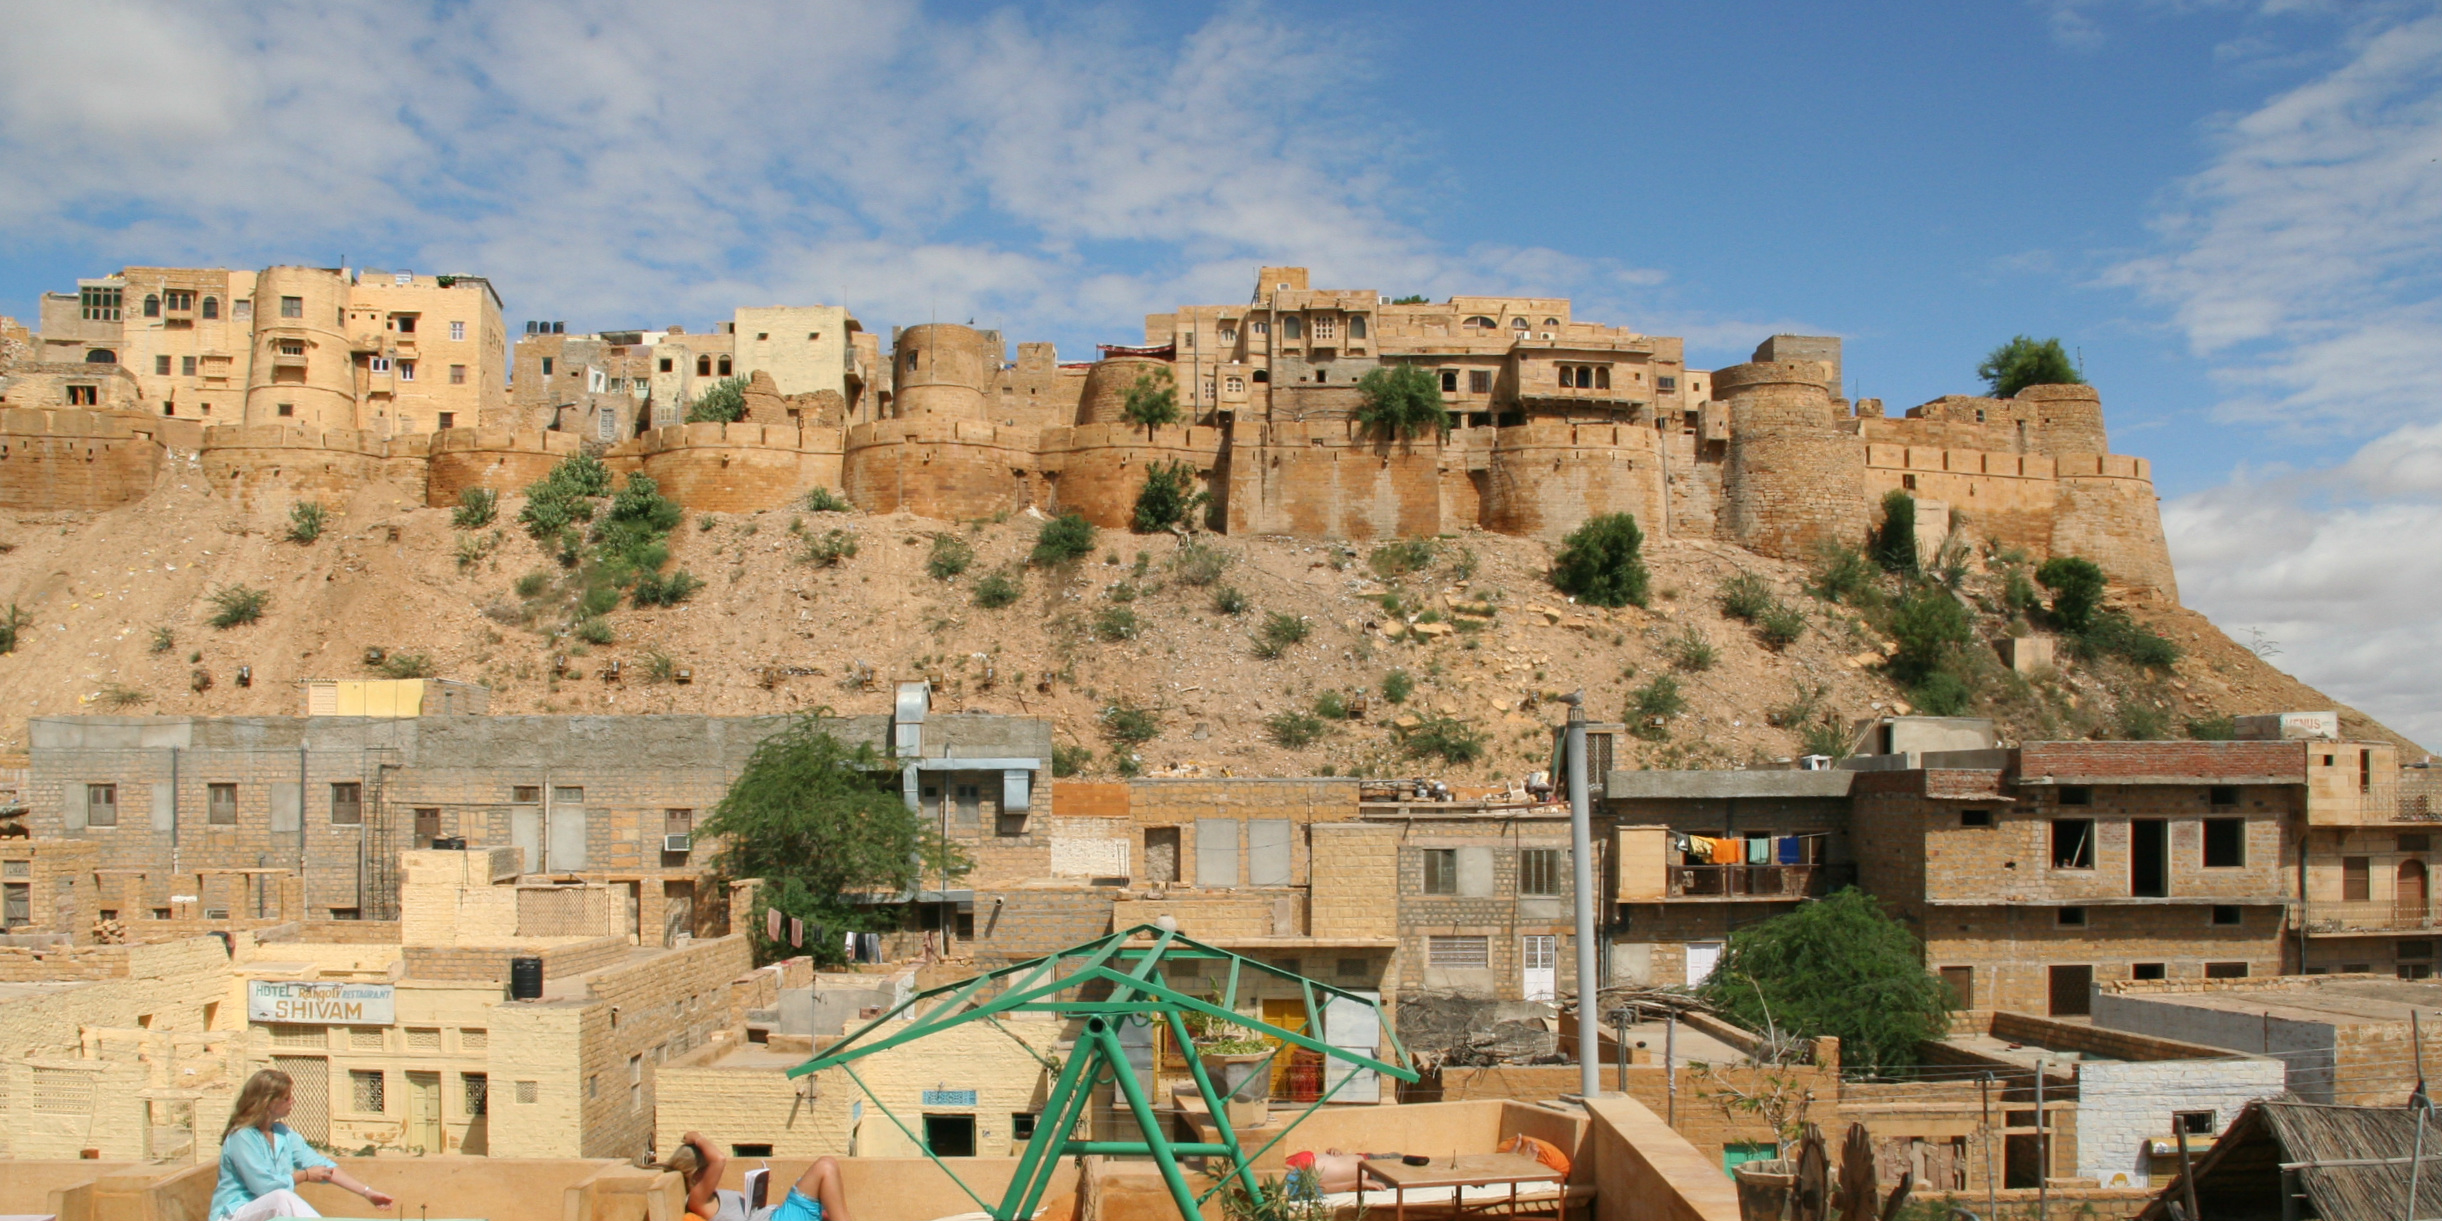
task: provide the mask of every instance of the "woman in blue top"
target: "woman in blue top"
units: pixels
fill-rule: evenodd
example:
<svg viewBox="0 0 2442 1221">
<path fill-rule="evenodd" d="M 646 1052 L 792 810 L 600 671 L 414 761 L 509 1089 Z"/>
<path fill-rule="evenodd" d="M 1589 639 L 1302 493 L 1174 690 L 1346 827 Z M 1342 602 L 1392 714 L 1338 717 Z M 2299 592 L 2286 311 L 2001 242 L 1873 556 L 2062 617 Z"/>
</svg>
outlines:
<svg viewBox="0 0 2442 1221">
<path fill-rule="evenodd" d="M 389 1208 L 394 1202 L 390 1196 L 352 1179 L 282 1122 L 293 1106 L 291 1078 L 277 1070 L 261 1070 L 252 1075 L 241 1089 L 223 1138 L 218 1181 L 209 1212 L 211 1221 L 264 1221 L 269 1218 L 322 1216 L 293 1190 L 298 1181 L 329 1183 L 362 1196 L 376 1208 Z"/>
</svg>

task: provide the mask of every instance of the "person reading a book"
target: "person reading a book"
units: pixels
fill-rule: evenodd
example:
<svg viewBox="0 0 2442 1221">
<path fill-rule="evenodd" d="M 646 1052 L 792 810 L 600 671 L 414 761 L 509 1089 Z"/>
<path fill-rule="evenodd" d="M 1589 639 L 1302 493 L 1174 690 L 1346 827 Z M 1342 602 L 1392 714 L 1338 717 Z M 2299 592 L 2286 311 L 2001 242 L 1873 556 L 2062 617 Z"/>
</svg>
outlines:
<svg viewBox="0 0 2442 1221">
<path fill-rule="evenodd" d="M 778 1205 L 762 1205 L 743 1191 L 719 1188 L 728 1160 L 701 1132 L 689 1131 L 662 1166 L 680 1174 L 687 1187 L 686 1215 L 704 1221 L 849 1221 L 839 1165 L 831 1156 L 817 1158 L 798 1179 Z"/>
</svg>

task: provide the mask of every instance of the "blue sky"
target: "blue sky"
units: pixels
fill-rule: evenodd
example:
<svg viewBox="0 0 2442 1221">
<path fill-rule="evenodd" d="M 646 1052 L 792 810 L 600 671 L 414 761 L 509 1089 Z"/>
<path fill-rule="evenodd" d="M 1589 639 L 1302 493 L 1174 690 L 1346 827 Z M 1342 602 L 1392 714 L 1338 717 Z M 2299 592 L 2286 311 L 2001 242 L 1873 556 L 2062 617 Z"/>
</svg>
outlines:
<svg viewBox="0 0 2442 1221">
<path fill-rule="evenodd" d="M 1158 6 L 839 3 L 437 5 L 0 3 L 0 312 L 31 316 L 37 293 L 128 263 L 332 263 L 490 274 L 517 318 L 564 318 L 577 328 L 707 322 L 739 303 L 844 301 L 872 326 L 967 317 L 1083 356 L 1093 342 L 1133 341 L 1147 309 L 1243 297 L 1259 261 L 1311 264 L 1319 282 L 1428 293 L 1528 291 L 1575 296 L 1579 314 L 1689 337 L 1691 364 L 1730 364 L 1776 329 L 1843 334 L 1855 392 L 1904 406 L 1973 388 L 1978 355 L 2016 332 L 2063 338 L 2103 392 L 2117 449 L 2153 458 L 2186 597 L 2245 640 L 2251 626 L 2282 642 L 2278 662 L 2427 742 L 2442 742 L 2442 566 L 2428 542 L 2442 525 L 2442 325 L 2435 294 L 2442 222 L 2442 19 L 2430 4 L 2113 0 L 1845 5 L 1178 4 Z"/>
</svg>

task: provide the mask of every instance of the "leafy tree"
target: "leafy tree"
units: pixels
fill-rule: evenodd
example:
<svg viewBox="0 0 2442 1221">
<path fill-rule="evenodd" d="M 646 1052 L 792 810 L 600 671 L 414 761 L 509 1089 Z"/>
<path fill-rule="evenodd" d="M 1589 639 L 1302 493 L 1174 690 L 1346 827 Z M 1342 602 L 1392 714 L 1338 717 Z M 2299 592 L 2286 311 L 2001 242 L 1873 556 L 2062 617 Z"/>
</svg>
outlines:
<svg viewBox="0 0 2442 1221">
<path fill-rule="evenodd" d="M 2083 633 L 2093 624 L 2106 584 L 2105 574 L 2099 566 L 2082 557 L 2068 556 L 2049 559 L 2037 570 L 2036 580 L 2053 593 L 2050 611 L 2051 619 L 2060 629 L 2074 634 Z"/>
<path fill-rule="evenodd" d="M 1147 428 L 1149 440 L 1155 428 L 1176 423 L 1181 419 L 1174 379 L 1165 368 L 1161 371 L 1145 370 L 1127 392 L 1121 414 L 1124 420 Z"/>
<path fill-rule="evenodd" d="M 1407 295 L 1393 299 L 1389 304 L 1398 305 L 1419 305 L 1428 303 L 1428 298 L 1423 295 Z"/>
<path fill-rule="evenodd" d="M 1864 892 L 1851 888 L 1732 933 L 1720 965 L 1700 989 L 1702 996 L 1725 1014 L 1754 1029 L 1772 1029 L 1805 1038 L 1839 1037 L 1842 1062 L 1876 1073 L 1914 1064 L 1917 1045 L 1947 1031 L 1950 997 L 1942 984 L 1924 971 L 1921 943 Z"/>
<path fill-rule="evenodd" d="M 1378 367 L 1364 375 L 1356 385 L 1364 400 L 1353 415 L 1360 424 L 1386 439 L 1394 434 L 1406 441 L 1429 429 L 1437 435 L 1448 431 L 1453 424 L 1433 372 L 1420 366 L 1404 364 Z"/>
<path fill-rule="evenodd" d="M 1900 648 L 1889 663 L 1893 676 L 1910 685 L 1922 684 L 1935 671 L 1943 668 L 1951 650 L 1971 639 L 1972 630 L 1968 615 L 1955 597 L 1939 587 L 1927 585 L 1911 591 L 1894 609 L 1889 631 Z"/>
<path fill-rule="evenodd" d="M 1993 396 L 2003 398 L 2013 397 L 2021 390 L 2032 385 L 2084 384 L 2084 379 L 2057 338 L 2037 341 L 2028 336 L 2019 335 L 1989 353 L 1977 369 L 1977 375 L 1986 381 Z"/>
<path fill-rule="evenodd" d="M 1557 589 L 1587 604 L 1609 607 L 1647 604 L 1649 575 L 1641 557 L 1642 535 L 1631 513 L 1594 516 L 1565 538 L 1549 578 Z"/>
<path fill-rule="evenodd" d="M 763 910 L 770 907 L 831 933 L 869 926 L 874 910 L 849 902 L 854 893 L 904 893 L 923 881 L 964 874 L 971 866 L 964 854 L 906 806 L 897 791 L 899 775 L 869 742 L 850 747 L 835 739 L 819 717 L 810 714 L 760 743 L 731 787 L 699 829 L 720 844 L 714 868 L 725 880 L 764 879 L 750 927 L 762 961 L 808 951 L 824 962 L 840 958 L 837 935 L 811 941 L 803 951 L 765 938 Z"/>
<path fill-rule="evenodd" d="M 1887 572 L 1914 576 L 1919 570 L 1916 536 L 1916 501 L 1907 491 L 1894 489 L 1883 497 L 1884 520 L 1874 534 L 1871 546 L 1874 561 Z"/>
<path fill-rule="evenodd" d="M 746 405 L 743 392 L 749 383 L 746 378 L 732 377 L 715 382 L 701 393 L 689 407 L 685 416 L 685 423 L 710 422 L 727 423 L 736 422 L 745 417 Z"/>
<path fill-rule="evenodd" d="M 1139 533 L 1161 532 L 1191 521 L 1196 510 L 1209 501 L 1209 493 L 1195 489 L 1195 467 L 1181 460 L 1168 462 L 1156 461 L 1147 465 L 1143 484 L 1134 506 L 1133 529 Z"/>
</svg>

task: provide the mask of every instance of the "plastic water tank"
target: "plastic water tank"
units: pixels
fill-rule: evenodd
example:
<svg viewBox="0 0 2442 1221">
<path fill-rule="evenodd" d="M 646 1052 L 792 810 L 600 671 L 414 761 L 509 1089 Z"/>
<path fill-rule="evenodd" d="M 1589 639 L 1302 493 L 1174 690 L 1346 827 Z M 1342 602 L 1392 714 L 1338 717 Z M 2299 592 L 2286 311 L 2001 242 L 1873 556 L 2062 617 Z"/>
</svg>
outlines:
<svg viewBox="0 0 2442 1221">
<path fill-rule="evenodd" d="M 537 1000 L 543 996 L 544 965 L 541 957 L 513 957 L 510 962 L 510 996 L 516 1000 Z"/>
</svg>

